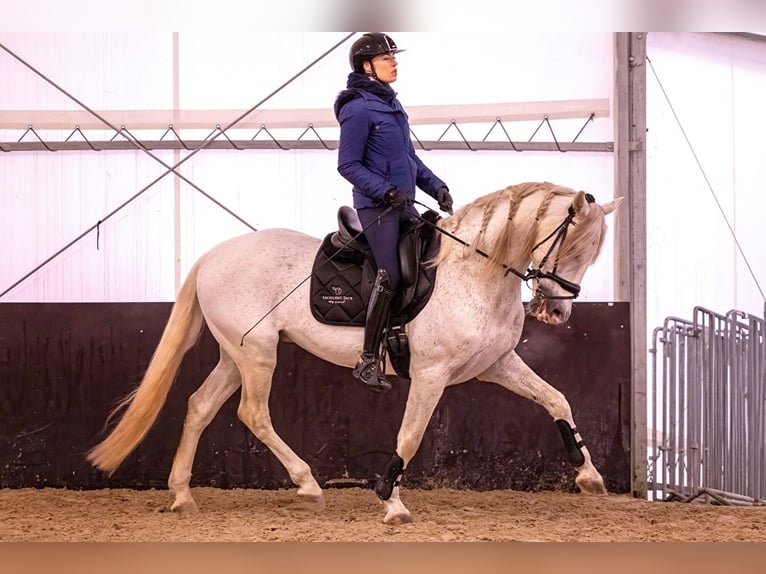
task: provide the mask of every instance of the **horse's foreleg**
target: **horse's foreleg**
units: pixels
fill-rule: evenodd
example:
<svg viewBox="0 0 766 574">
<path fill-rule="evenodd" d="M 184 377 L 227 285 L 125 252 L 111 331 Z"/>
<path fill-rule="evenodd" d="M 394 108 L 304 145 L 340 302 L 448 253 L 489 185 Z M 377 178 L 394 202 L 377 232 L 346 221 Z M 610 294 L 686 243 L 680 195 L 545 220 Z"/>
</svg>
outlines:
<svg viewBox="0 0 766 574">
<path fill-rule="evenodd" d="M 383 500 L 386 511 L 383 523 L 397 525 L 412 522 L 411 514 L 400 499 L 398 482 L 404 470 L 416 453 L 421 443 L 426 428 L 436 406 L 443 392 L 444 386 L 443 382 L 437 382 L 420 377 L 413 376 L 403 418 L 398 435 L 396 453 L 392 458 L 375 488 L 377 495 Z"/>
<path fill-rule="evenodd" d="M 269 411 L 269 398 L 276 357 L 276 349 L 274 349 L 274 360 L 260 361 L 255 365 L 243 367 L 243 377 L 242 396 L 238 411 L 238 416 L 261 442 L 274 454 L 286 469 L 292 481 L 298 488 L 298 495 L 312 508 L 324 508 L 324 497 L 321 489 L 312 474 L 309 465 L 304 461 L 282 440 L 273 427 Z"/>
<path fill-rule="evenodd" d="M 527 366 L 515 352 L 511 351 L 505 355 L 489 369 L 477 377 L 481 380 L 497 383 L 519 395 L 535 402 L 545 408 L 554 420 L 561 434 L 570 462 L 577 471 L 575 482 L 583 493 L 594 494 L 607 494 L 602 477 L 593 464 L 588 450 L 577 431 L 569 403 L 563 394 L 537 375 L 531 368 Z"/>
<path fill-rule="evenodd" d="M 193 463 L 201 434 L 210 423 L 228 398 L 239 388 L 241 381 L 236 365 L 222 350 L 219 362 L 197 391 L 189 397 L 182 435 L 173 462 L 168 481 L 169 490 L 176 496 L 170 510 L 183 514 L 193 513 L 197 511 L 197 506 L 192 496 L 189 485 Z"/>
</svg>

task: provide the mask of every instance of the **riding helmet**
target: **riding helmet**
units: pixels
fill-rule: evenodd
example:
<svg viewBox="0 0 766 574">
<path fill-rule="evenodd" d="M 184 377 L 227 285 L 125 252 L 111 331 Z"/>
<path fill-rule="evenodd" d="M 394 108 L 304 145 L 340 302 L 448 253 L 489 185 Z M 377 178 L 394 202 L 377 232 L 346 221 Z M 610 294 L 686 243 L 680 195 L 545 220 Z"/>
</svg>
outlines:
<svg viewBox="0 0 766 574">
<path fill-rule="evenodd" d="M 369 60 L 378 55 L 390 53 L 395 54 L 405 50 L 399 49 L 391 37 L 384 33 L 378 32 L 373 32 L 364 34 L 352 44 L 349 53 L 349 61 L 353 72 L 364 73 L 362 61 Z"/>
</svg>

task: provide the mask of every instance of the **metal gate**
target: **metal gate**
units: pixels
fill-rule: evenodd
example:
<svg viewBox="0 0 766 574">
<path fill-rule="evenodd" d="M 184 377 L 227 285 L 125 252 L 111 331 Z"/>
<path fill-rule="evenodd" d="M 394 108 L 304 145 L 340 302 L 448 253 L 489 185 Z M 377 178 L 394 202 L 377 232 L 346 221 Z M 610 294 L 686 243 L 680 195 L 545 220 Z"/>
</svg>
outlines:
<svg viewBox="0 0 766 574">
<path fill-rule="evenodd" d="M 653 333 L 649 423 L 648 452 L 648 490 L 650 498 L 663 500 L 696 501 L 741 505 L 766 504 L 766 359 L 765 320 L 736 310 L 721 315 L 696 306 L 692 321 L 669 316 Z"/>
</svg>

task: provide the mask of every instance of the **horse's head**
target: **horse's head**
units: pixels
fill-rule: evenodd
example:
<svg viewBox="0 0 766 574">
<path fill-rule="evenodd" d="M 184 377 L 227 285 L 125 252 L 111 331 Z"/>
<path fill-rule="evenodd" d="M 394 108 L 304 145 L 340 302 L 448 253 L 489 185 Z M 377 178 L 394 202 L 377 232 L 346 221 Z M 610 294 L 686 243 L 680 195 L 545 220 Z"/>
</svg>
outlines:
<svg viewBox="0 0 766 574">
<path fill-rule="evenodd" d="M 576 192 L 574 196 L 559 196 L 554 199 L 539 223 L 531 258 L 532 265 L 527 274 L 533 290 L 533 297 L 527 305 L 527 312 L 542 322 L 554 325 L 564 324 L 570 316 L 572 303 L 579 293 L 581 281 L 587 269 L 596 259 L 603 243 L 606 231 L 605 215 L 614 211 L 622 201 L 621 197 L 602 205 L 596 203 L 592 196 L 583 192 Z"/>
<path fill-rule="evenodd" d="M 442 250 L 434 263 L 439 264 L 448 260 L 458 244 L 464 247 L 457 256 L 464 266 L 474 254 L 482 255 L 485 263 L 478 277 L 492 285 L 499 285 L 498 278 L 512 274 L 532 285 L 533 297 L 526 307 L 527 312 L 543 322 L 558 325 L 566 322 L 571 312 L 572 301 L 579 293 L 581 280 L 589 266 L 596 260 L 606 234 L 605 216 L 615 210 L 622 201 L 622 197 L 605 204 L 598 204 L 591 195 L 548 182 L 527 182 L 511 186 L 480 198 L 462 208 L 453 216 L 444 220 L 442 231 L 457 242 L 442 242 Z M 459 235 L 475 237 L 471 243 L 462 240 Z"/>
</svg>

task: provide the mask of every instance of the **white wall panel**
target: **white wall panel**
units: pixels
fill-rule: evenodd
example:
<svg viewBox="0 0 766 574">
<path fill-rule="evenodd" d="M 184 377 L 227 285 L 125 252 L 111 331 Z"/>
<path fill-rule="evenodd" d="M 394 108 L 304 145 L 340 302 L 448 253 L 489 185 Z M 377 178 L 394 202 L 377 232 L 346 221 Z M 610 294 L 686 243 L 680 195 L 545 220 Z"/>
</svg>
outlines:
<svg viewBox="0 0 766 574">
<path fill-rule="evenodd" d="M 694 306 L 702 306 L 718 312 L 740 309 L 762 317 L 764 305 L 761 289 L 766 288 L 766 258 L 763 254 L 763 230 L 762 215 L 766 209 L 766 195 L 763 191 L 763 158 L 766 152 L 762 133 L 766 120 L 763 99 L 766 94 L 766 44 L 712 34 L 675 34 L 651 33 L 648 37 L 647 53 L 654 69 L 647 72 L 648 129 L 647 222 L 648 259 L 647 264 L 647 313 L 650 330 L 670 315 L 690 317 Z M 752 275 L 735 243 L 735 235 L 752 268 Z M 677 122 L 667 98 L 678 116 Z"/>
<path fill-rule="evenodd" d="M 147 33 L 135 34 L 111 32 L 107 33 L 12 33 L 2 32 L 0 41 L 38 71 L 92 109 L 166 109 L 172 106 L 172 35 L 168 33 Z M 0 52 L 0 76 L 3 80 L 0 92 L 0 109 L 80 109 L 80 106 L 5 52 Z"/>
<path fill-rule="evenodd" d="M 94 230 L 2 298 L 8 301 L 90 301 L 155 300 L 173 292 L 173 208 L 172 179 L 164 180 L 146 191 L 112 217 L 105 218 L 161 174 L 162 170 L 155 162 L 136 152 L 17 153 L 0 155 L 0 210 L 3 220 L 0 230 L 3 258 L 0 289 L 4 290 L 102 220 L 98 231 Z M 171 154 L 163 152 L 167 162 Z"/>
</svg>

